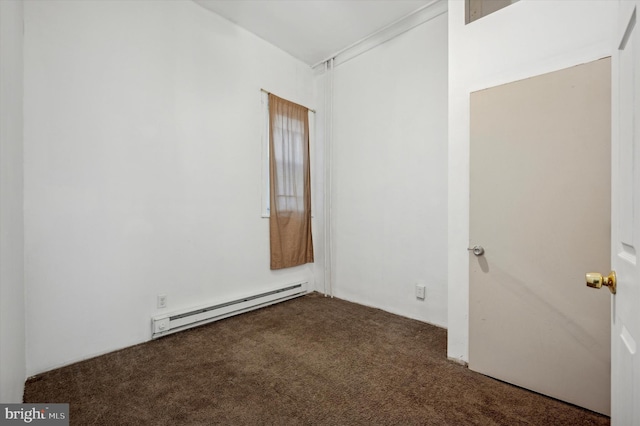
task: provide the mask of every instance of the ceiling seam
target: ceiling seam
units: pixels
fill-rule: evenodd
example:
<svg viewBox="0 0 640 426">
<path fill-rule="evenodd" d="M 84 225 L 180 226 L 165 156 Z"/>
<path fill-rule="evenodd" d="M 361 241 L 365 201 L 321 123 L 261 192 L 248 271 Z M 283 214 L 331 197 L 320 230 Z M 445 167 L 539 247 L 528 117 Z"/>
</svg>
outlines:
<svg viewBox="0 0 640 426">
<path fill-rule="evenodd" d="M 432 0 L 431 2 L 388 24 L 374 32 L 351 44 L 346 47 L 339 50 L 328 57 L 310 66 L 313 69 L 329 61 L 356 49 L 357 47 L 365 44 L 366 42 L 374 39 L 386 32 L 393 32 L 394 29 L 399 30 L 388 37 L 384 37 L 373 45 L 368 47 L 346 59 L 339 62 L 342 63 L 354 58 L 378 45 L 390 40 L 419 25 L 447 12 L 448 8 L 446 0 Z M 428 14 L 429 10 L 438 5 L 444 5 L 443 10 L 433 10 L 434 14 Z M 404 26 L 418 15 L 425 15 L 421 18 L 407 27 Z"/>
</svg>

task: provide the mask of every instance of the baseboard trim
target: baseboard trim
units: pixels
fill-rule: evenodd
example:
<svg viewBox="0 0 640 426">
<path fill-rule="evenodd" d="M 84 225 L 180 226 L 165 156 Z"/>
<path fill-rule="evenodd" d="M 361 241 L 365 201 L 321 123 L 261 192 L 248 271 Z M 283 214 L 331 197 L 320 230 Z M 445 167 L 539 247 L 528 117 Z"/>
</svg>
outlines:
<svg viewBox="0 0 640 426">
<path fill-rule="evenodd" d="M 446 358 L 450 361 L 468 368 L 468 362 L 464 361 L 464 360 L 452 357 L 451 357 Z"/>
</svg>

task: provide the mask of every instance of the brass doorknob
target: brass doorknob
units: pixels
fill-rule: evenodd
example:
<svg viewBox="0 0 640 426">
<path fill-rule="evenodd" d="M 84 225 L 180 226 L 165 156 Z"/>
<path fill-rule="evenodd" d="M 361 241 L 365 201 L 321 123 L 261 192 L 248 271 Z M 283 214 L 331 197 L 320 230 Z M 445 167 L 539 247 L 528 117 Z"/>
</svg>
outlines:
<svg viewBox="0 0 640 426">
<path fill-rule="evenodd" d="M 615 271 L 611 271 L 608 276 L 604 276 L 599 273 L 591 272 L 586 274 L 586 283 L 588 287 L 600 289 L 604 284 L 604 286 L 608 287 L 612 294 L 616 294 L 616 284 L 617 284 Z"/>
</svg>

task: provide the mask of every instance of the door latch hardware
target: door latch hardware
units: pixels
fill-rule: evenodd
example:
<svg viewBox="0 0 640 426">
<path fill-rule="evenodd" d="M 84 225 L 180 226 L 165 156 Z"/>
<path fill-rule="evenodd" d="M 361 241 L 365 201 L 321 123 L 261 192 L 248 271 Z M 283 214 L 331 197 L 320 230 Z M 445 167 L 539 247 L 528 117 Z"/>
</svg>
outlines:
<svg viewBox="0 0 640 426">
<path fill-rule="evenodd" d="M 477 245 L 472 248 L 467 248 L 467 250 L 472 251 L 475 256 L 480 256 L 484 254 L 484 248 L 481 246 Z"/>
<path fill-rule="evenodd" d="M 612 270 L 608 276 L 603 276 L 602 274 L 593 272 L 587 273 L 585 277 L 586 279 L 586 285 L 589 287 L 598 289 L 602 287 L 603 285 L 609 288 L 609 289 L 612 294 L 616 294 L 617 286 L 616 273 Z"/>
</svg>

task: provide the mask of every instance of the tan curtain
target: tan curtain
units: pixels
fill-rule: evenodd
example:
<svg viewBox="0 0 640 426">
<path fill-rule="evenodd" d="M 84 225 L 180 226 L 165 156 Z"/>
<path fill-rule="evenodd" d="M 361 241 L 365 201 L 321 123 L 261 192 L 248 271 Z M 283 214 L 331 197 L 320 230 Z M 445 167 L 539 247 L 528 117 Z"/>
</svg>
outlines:
<svg viewBox="0 0 640 426">
<path fill-rule="evenodd" d="M 313 249 L 311 229 L 311 203 L 309 153 L 309 125 L 307 108 L 269 94 L 270 137 L 269 144 L 270 178 L 270 235 L 271 269 L 281 269 L 313 262 Z"/>
</svg>

